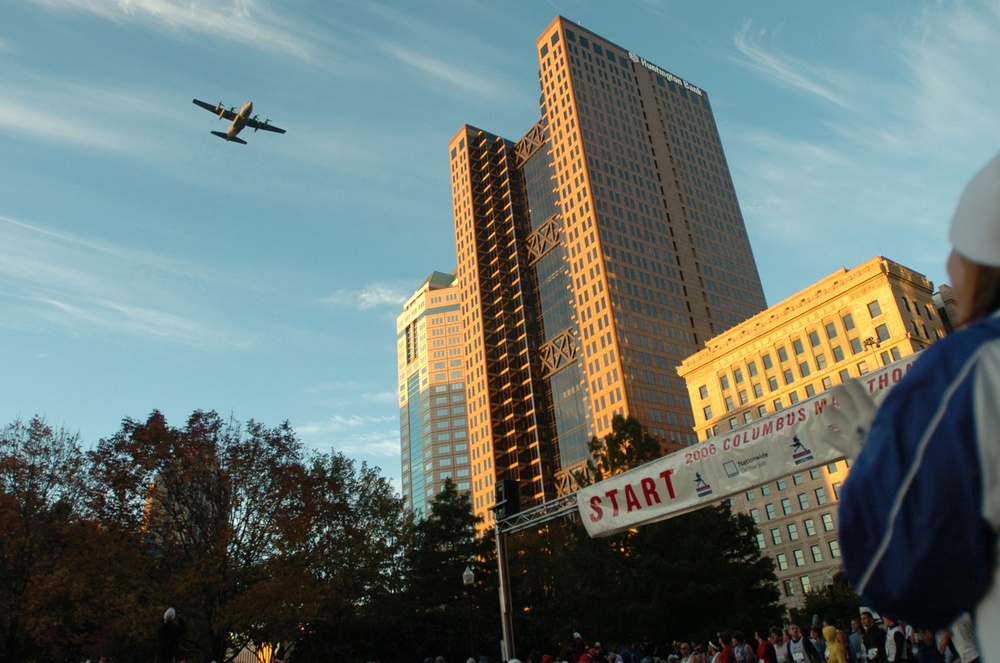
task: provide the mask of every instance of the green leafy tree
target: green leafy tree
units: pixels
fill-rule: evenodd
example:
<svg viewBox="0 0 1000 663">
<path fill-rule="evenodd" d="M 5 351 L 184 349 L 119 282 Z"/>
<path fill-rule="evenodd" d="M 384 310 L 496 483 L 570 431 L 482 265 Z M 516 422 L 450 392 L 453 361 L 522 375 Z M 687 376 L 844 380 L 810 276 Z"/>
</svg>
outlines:
<svg viewBox="0 0 1000 663">
<path fill-rule="evenodd" d="M 474 515 L 469 494 L 458 490 L 450 478 L 430 505 L 428 515 L 415 524 L 413 541 L 408 557 L 407 593 L 423 637 L 418 644 L 425 651 L 435 651 L 445 656 L 446 660 L 463 660 L 469 657 L 467 639 L 458 625 L 467 621 L 468 599 L 461 579 L 466 566 L 471 566 L 477 575 L 484 573 L 476 560 L 479 550 L 474 531 L 479 518 Z"/>
<path fill-rule="evenodd" d="M 633 643 L 665 637 L 705 640 L 723 627 L 751 630 L 759 625 L 781 624 L 782 610 L 772 562 L 757 549 L 754 522 L 742 514 L 732 514 L 727 506 L 709 507 L 610 537 L 592 540 L 579 522 L 563 521 L 517 535 L 518 554 L 510 557 L 511 573 L 521 615 L 516 625 L 519 651 L 538 649 L 552 651 L 568 644 L 568 636 L 576 630 L 602 642 Z"/>
<path fill-rule="evenodd" d="M 549 648 L 567 644 L 565 637 L 576 630 L 620 642 L 637 642 L 663 634 L 664 623 L 670 626 L 669 636 L 704 639 L 723 626 L 749 630 L 762 624 L 779 623 L 782 613 L 772 561 L 761 554 L 756 542 L 756 526 L 748 515 L 731 513 L 728 506 L 710 507 L 603 539 L 591 539 L 579 523 L 552 523 L 544 528 L 518 535 L 521 554 L 511 559 L 516 595 L 523 600 L 524 616 L 518 631 L 532 634 L 529 646 Z M 575 474 L 576 483 L 582 487 L 633 468 L 656 458 L 661 450 L 655 439 L 645 434 L 637 420 L 615 416 L 610 434 L 603 440 L 592 439 L 586 470 Z M 561 642 L 546 641 L 554 634 L 564 634 Z"/>
<path fill-rule="evenodd" d="M 709 507 L 639 529 L 634 548 L 640 561 L 634 582 L 653 573 L 657 574 L 656 597 L 670 607 L 670 614 L 662 615 L 682 635 L 703 640 L 720 628 L 736 628 L 749 632 L 759 626 L 780 623 L 783 612 L 772 560 L 761 553 L 756 541 L 757 526 L 747 514 L 733 514 L 726 504 Z"/>
<path fill-rule="evenodd" d="M 567 519 L 555 521 L 508 536 L 507 549 L 512 591 L 515 603 L 513 607 L 513 623 L 518 654 L 535 650 L 557 654 L 570 643 L 570 635 L 581 628 L 579 617 L 583 604 L 595 602 L 595 596 L 588 587 L 582 568 L 595 569 L 608 568 L 605 564 L 614 559 L 613 554 L 602 546 L 577 546 L 580 523 Z M 607 552 L 605 559 L 597 559 L 603 552 Z"/>
<path fill-rule="evenodd" d="M 862 605 L 861 599 L 853 589 L 842 573 L 837 572 L 828 586 L 814 588 L 805 593 L 805 603 L 801 609 L 793 610 L 792 619 L 805 624 L 811 623 L 812 616 L 816 614 L 820 618 L 829 617 L 840 621 L 844 624 L 849 624 L 851 619 L 857 619 Z"/>
<path fill-rule="evenodd" d="M 361 523 L 348 522 L 330 531 L 330 536 L 317 546 L 324 556 L 345 546 L 357 548 L 357 561 L 347 563 L 353 574 L 334 572 L 325 577 L 332 592 L 355 580 L 364 586 L 350 594 L 361 598 L 357 602 L 336 600 L 331 594 L 325 616 L 307 625 L 308 632 L 294 650 L 296 661 L 361 660 L 403 661 L 442 654 L 446 660 L 467 660 L 470 645 L 485 650 L 490 644 L 498 657 L 499 621 L 496 608 L 495 545 L 491 538 L 475 539 L 476 521 L 468 493 L 458 491 L 450 479 L 431 503 L 425 518 L 415 522 L 403 514 L 400 502 L 392 503 L 396 510 L 394 534 L 375 544 L 383 549 L 368 550 L 364 533 L 354 528 Z M 376 526 L 386 518 L 378 513 L 391 511 L 387 503 L 384 508 L 374 509 L 363 530 Z M 472 567 L 476 581 L 470 593 L 461 578 L 467 566 Z M 372 508 L 372 496 L 361 494 L 356 498 L 365 505 L 360 512 Z M 470 643 L 470 619 L 476 643 Z M 341 473 L 330 472 L 331 479 Z M 353 507 L 344 513 L 356 513 Z"/>
<path fill-rule="evenodd" d="M 341 595 L 330 599 L 360 606 L 369 605 L 380 596 L 398 592 L 404 563 L 403 547 L 409 524 L 404 512 L 402 499 L 393 488 L 388 479 L 366 463 L 359 464 L 339 453 L 312 456 L 308 480 L 312 487 L 308 512 L 311 526 L 308 546 L 312 553 L 310 565 L 319 582 L 332 582 L 343 588 Z"/>
<path fill-rule="evenodd" d="M 654 459 L 660 455 L 660 446 L 658 441 L 646 433 L 638 420 L 630 416 L 626 418 L 617 413 L 612 419 L 612 431 L 601 440 L 594 436 L 588 444 L 589 457 L 584 468 L 573 473 L 574 482 L 580 487 L 588 486 Z"/>
<path fill-rule="evenodd" d="M 405 572 L 405 551 L 412 536 L 412 523 L 404 512 L 402 501 L 387 479 L 365 463 L 358 468 L 354 462 L 339 453 L 312 457 L 309 471 L 310 497 L 307 512 L 310 533 L 303 553 L 308 556 L 319 609 L 310 619 L 296 647 L 295 657 L 297 661 L 361 660 L 379 653 L 382 660 L 405 659 L 408 642 L 401 632 L 408 630 L 399 615 L 406 614 L 401 580 Z"/>
<path fill-rule="evenodd" d="M 443 587 L 438 578 L 452 571 L 458 578 L 476 553 L 475 526 L 479 520 L 473 513 L 470 495 L 466 492 L 459 492 L 451 479 L 447 479 L 442 490 L 430 504 L 428 516 L 416 524 L 414 546 L 410 556 L 410 573 L 409 590 L 422 603 L 430 608 L 453 599 L 456 589 L 449 587 Z"/>
</svg>

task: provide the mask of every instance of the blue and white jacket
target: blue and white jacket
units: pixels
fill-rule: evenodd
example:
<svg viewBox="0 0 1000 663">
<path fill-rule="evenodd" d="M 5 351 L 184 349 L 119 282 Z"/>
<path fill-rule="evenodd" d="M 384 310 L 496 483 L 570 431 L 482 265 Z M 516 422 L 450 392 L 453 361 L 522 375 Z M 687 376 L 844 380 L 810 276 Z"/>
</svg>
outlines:
<svg viewBox="0 0 1000 663">
<path fill-rule="evenodd" d="M 1000 650 L 1000 590 L 997 542 L 1000 529 L 1000 310 L 925 349 L 906 377 L 890 392 L 876 414 L 865 445 L 840 491 L 839 524 L 844 570 L 857 591 L 876 610 L 928 628 L 946 627 L 964 611 L 974 612 L 981 645 L 992 638 L 997 647 L 983 647 L 988 651 Z"/>
</svg>

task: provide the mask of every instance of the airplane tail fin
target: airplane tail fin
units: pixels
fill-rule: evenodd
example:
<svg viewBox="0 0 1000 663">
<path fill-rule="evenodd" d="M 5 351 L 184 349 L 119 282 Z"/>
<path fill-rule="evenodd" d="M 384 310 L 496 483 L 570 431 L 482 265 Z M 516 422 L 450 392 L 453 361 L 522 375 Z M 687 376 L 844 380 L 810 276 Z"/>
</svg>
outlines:
<svg viewBox="0 0 1000 663">
<path fill-rule="evenodd" d="M 216 131 L 211 131 L 212 134 L 217 136 L 229 142 L 234 142 L 246 145 L 247 142 L 235 136 L 230 138 L 227 134 L 222 132 Z"/>
</svg>

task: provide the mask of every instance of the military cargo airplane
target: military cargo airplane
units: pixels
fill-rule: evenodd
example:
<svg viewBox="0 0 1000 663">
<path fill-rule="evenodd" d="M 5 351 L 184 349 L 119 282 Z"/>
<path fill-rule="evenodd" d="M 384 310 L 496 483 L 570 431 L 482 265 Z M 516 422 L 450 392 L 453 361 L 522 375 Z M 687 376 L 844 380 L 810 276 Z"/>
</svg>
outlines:
<svg viewBox="0 0 1000 663">
<path fill-rule="evenodd" d="M 269 119 L 260 122 L 257 115 L 251 116 L 253 109 L 252 101 L 246 102 L 237 113 L 235 107 L 225 108 L 221 100 L 216 106 L 194 98 L 193 103 L 217 115 L 221 119 L 229 120 L 231 123 L 226 132 L 211 131 L 211 133 L 227 141 L 243 144 L 247 144 L 245 140 L 237 137 L 241 130 L 248 125 L 256 131 L 259 129 L 284 134 L 286 130 L 271 125 Z"/>
</svg>

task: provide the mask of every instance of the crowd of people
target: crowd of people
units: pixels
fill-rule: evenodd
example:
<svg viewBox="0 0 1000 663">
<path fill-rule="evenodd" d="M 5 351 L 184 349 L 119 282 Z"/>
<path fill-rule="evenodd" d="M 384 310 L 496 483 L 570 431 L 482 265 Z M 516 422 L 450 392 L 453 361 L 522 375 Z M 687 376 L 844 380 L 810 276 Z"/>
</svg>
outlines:
<svg viewBox="0 0 1000 663">
<path fill-rule="evenodd" d="M 588 644 L 579 633 L 574 633 L 571 642 L 555 655 L 533 651 L 525 663 L 978 663 L 979 656 L 971 616 L 964 613 L 949 629 L 937 630 L 915 628 L 884 614 L 878 622 L 870 611 L 864 611 L 846 627 L 838 621 L 828 618 L 805 629 L 796 624 L 780 627 L 763 628 L 747 633 L 738 630 L 718 632 L 715 637 L 704 642 L 673 642 L 660 646 L 649 641 L 628 646 L 606 646 L 597 640 Z M 512 659 L 507 663 L 521 663 L 520 659 Z M 483 663 L 470 658 L 466 663 Z"/>
</svg>

